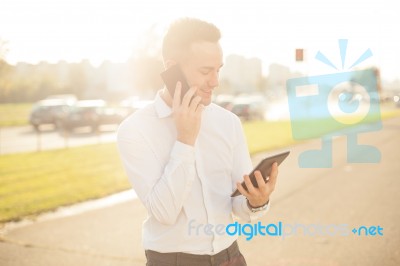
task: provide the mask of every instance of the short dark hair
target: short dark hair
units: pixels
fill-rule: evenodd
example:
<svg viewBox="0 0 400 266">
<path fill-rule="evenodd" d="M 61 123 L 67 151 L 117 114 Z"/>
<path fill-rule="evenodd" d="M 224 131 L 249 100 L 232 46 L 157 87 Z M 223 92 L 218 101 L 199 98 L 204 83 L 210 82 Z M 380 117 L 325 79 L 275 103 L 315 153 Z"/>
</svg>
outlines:
<svg viewBox="0 0 400 266">
<path fill-rule="evenodd" d="M 184 18 L 177 20 L 170 25 L 168 31 L 164 37 L 162 47 L 162 53 L 164 60 L 169 59 L 177 59 L 180 53 L 186 51 L 190 48 L 192 43 L 202 41 L 214 42 L 218 42 L 221 37 L 220 31 L 215 25 L 199 19 L 193 18 Z"/>
</svg>

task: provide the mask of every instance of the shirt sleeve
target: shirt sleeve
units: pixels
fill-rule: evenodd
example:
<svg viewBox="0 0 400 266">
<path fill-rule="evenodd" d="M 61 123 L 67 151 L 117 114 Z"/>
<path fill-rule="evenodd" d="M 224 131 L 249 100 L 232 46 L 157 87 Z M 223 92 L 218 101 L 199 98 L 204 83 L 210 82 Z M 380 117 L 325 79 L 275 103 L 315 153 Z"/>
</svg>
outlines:
<svg viewBox="0 0 400 266">
<path fill-rule="evenodd" d="M 233 160 L 232 180 L 232 184 L 233 190 L 236 190 L 236 183 L 244 181 L 243 176 L 250 173 L 253 168 L 247 144 L 242 126 L 238 118 L 235 124 L 236 140 L 236 144 L 234 149 Z M 233 197 L 232 200 L 233 215 L 242 220 L 247 222 L 251 222 L 260 218 L 266 214 L 269 209 L 270 202 L 265 210 L 253 213 L 247 205 L 247 199 L 242 195 L 238 195 L 240 196 Z"/>
<path fill-rule="evenodd" d="M 143 203 L 147 210 L 149 215 L 153 216 L 161 223 L 169 225 L 174 224 L 182 208 L 185 199 L 189 196 L 195 176 L 195 159 L 193 147 L 177 141 L 173 145 L 171 150 L 169 159 L 164 167 L 150 146 L 139 130 L 134 130 L 128 125 L 121 125 L 118 131 L 117 138 L 117 142 L 118 148 L 125 170 L 132 185 L 139 198 Z"/>
</svg>

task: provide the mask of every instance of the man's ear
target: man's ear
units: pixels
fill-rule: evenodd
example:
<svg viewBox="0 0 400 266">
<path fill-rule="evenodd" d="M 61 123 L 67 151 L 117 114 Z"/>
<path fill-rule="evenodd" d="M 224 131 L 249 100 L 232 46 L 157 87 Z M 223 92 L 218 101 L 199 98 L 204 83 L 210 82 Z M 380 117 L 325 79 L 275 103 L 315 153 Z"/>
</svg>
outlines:
<svg viewBox="0 0 400 266">
<path fill-rule="evenodd" d="M 168 59 L 164 62 L 164 66 L 166 70 L 167 69 L 174 65 L 178 64 L 177 63 L 175 60 L 171 59 Z"/>
</svg>

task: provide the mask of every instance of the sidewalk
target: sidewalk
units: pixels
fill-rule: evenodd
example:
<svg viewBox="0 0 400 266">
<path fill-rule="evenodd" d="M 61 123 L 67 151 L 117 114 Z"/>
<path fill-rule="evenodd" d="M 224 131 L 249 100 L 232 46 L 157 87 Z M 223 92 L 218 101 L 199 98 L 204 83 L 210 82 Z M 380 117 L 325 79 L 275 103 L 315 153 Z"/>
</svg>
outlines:
<svg viewBox="0 0 400 266">
<path fill-rule="evenodd" d="M 369 133 L 360 139 L 364 142 L 380 148 L 383 160 L 380 164 L 347 164 L 344 157 L 346 146 L 345 138 L 339 137 L 334 140 L 334 168 L 326 169 L 306 169 L 297 167 L 297 158 L 300 152 L 320 146 L 319 140 L 290 147 L 291 153 L 280 169 L 279 179 L 273 196 L 270 212 L 260 221 L 264 224 L 281 222 L 292 224 L 298 223 L 307 224 L 366 226 L 381 225 L 384 229 L 384 236 L 335 236 L 325 235 L 307 236 L 301 231 L 297 234 L 286 238 L 267 236 L 256 236 L 249 242 L 242 236 L 239 240 L 239 244 L 249 266 L 283 265 L 308 266 L 361 265 L 365 266 L 386 265 L 400 265 L 400 228 L 400 211 L 398 207 L 400 181 L 399 177 L 400 164 L 395 163 L 398 159 L 400 141 L 398 134 L 400 130 L 399 118 L 385 122 L 385 129 L 379 132 Z M 106 266 L 145 265 L 145 259 L 141 241 L 141 225 L 146 215 L 145 209 L 134 196 L 125 194 L 126 197 L 107 206 L 100 204 L 90 210 L 80 207 L 71 207 L 69 212 L 58 213 L 40 221 L 9 229 L 1 234 L 0 249 L 0 266 Z M 265 154 L 259 154 L 252 159 L 257 163 Z M 278 150 L 267 154 L 273 154 L 282 151 Z"/>
</svg>

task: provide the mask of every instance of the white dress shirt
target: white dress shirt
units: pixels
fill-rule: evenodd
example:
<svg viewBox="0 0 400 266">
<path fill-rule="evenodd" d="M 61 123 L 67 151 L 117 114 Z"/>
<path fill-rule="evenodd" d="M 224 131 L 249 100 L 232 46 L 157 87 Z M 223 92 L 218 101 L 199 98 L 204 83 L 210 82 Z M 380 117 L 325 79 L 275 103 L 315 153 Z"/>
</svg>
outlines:
<svg viewBox="0 0 400 266">
<path fill-rule="evenodd" d="M 123 164 L 134 189 L 147 210 L 148 216 L 143 224 L 143 248 L 161 252 L 183 252 L 195 254 L 215 254 L 229 246 L 238 236 L 230 236 L 226 233 L 204 232 L 204 226 L 208 224 L 215 227 L 219 224 L 227 225 L 234 222 L 233 215 L 246 222 L 251 222 L 265 214 L 267 210 L 254 213 L 248 208 L 245 197 L 241 195 L 236 197 L 229 197 L 236 188 L 236 182 L 243 181 L 243 175 L 250 173 L 253 168 L 240 121 L 236 115 L 212 103 L 205 108 L 202 115 L 201 128 L 194 147 L 177 141 L 177 134 L 172 114 L 172 110 L 157 93 L 155 101 L 144 108 L 137 111 L 120 124 L 117 136 L 118 147 Z"/>
</svg>

